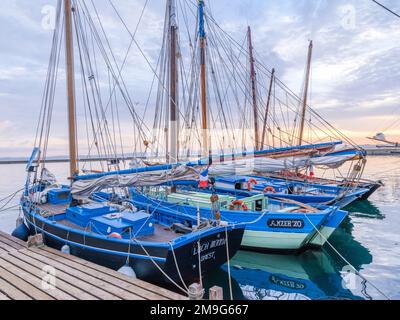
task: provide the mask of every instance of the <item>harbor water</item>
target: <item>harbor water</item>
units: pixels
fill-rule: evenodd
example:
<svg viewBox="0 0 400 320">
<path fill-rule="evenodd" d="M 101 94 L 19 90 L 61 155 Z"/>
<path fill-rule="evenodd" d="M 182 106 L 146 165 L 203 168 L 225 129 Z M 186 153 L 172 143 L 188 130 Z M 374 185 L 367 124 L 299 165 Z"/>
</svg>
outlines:
<svg viewBox="0 0 400 320">
<path fill-rule="evenodd" d="M 228 265 L 205 276 L 205 284 L 207 288 L 216 285 L 223 287 L 225 298 L 230 299 L 231 293 L 234 299 L 274 300 L 333 299 L 400 299 L 400 157 L 370 157 L 365 173 L 365 178 L 384 181 L 385 186 L 376 192 L 368 201 L 358 202 L 345 209 L 351 212 L 349 217 L 334 234 L 323 250 L 310 250 L 294 255 L 270 254 L 241 251 L 230 262 L 230 269 Z M 22 188 L 25 180 L 25 165 L 0 165 L 0 200 Z M 18 212 L 18 196 L 8 203 L 0 202 L 0 230 L 10 233 L 14 228 Z M 48 168 L 58 177 L 67 177 L 68 164 L 49 164 Z"/>
</svg>

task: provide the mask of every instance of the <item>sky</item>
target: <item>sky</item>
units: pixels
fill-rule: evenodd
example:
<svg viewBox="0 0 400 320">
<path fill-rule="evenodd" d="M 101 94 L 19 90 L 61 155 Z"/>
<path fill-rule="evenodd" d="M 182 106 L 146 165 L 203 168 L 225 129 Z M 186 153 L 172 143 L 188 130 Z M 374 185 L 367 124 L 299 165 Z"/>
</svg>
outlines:
<svg viewBox="0 0 400 320">
<path fill-rule="evenodd" d="M 382 131 L 391 139 L 400 139 L 400 20 L 368 0 L 209 0 L 207 4 L 221 27 L 239 41 L 243 39 L 248 24 L 252 26 L 254 46 L 258 56 L 266 66 L 277 69 L 277 76 L 295 92 L 300 93 L 303 80 L 308 41 L 312 39 L 314 43 L 310 104 L 327 120 L 360 143 L 366 143 L 366 137 Z M 33 144 L 51 46 L 52 32 L 48 18 L 58 1 L 52 0 L 1 0 L 0 5 L 0 157 L 28 156 Z M 160 48 L 165 6 L 165 0 L 149 0 L 137 37 L 138 42 L 145 53 L 154 60 Z M 134 91 L 135 101 L 144 105 L 152 76 L 141 56 L 136 52 L 129 57 L 127 75 L 129 87 Z M 96 0 L 102 20 L 110 34 L 111 45 L 117 54 L 122 57 L 128 46 L 127 36 L 123 37 L 123 28 L 115 15 L 110 14 L 110 7 L 105 0 Z M 53 142 L 59 147 L 57 154 L 66 154 L 66 131 L 65 97 L 60 95 L 56 102 L 54 134 Z M 132 31 L 136 25 L 145 0 L 113 0 Z M 381 0 L 381 3 L 400 13 L 400 2 L 396 0 Z"/>
</svg>

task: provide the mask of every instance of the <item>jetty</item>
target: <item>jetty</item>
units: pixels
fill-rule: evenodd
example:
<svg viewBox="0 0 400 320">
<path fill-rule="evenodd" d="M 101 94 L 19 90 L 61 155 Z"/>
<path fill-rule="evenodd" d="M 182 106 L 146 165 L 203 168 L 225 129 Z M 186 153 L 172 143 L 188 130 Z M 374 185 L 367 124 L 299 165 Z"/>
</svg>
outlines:
<svg viewBox="0 0 400 320">
<path fill-rule="evenodd" d="M 74 256 L 65 254 L 45 246 L 28 248 L 26 243 L 0 231 L 0 300 L 186 300 L 186 297 L 146 282 L 128 277 L 115 271 L 92 263 Z"/>
<path fill-rule="evenodd" d="M 398 145 L 367 145 L 361 147 L 366 151 L 367 155 L 372 156 L 399 156 L 400 154 L 400 146 Z"/>
</svg>

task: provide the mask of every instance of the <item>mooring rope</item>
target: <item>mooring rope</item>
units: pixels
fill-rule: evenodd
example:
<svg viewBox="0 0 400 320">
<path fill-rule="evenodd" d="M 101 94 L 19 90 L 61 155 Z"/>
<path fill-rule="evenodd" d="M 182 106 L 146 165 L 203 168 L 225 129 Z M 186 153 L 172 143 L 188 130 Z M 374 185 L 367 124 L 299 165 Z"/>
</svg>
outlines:
<svg viewBox="0 0 400 320">
<path fill-rule="evenodd" d="M 175 251 L 171 242 L 169 242 L 173 256 L 175 265 L 180 279 L 183 285 L 187 291 L 188 293 L 189 291 L 189 290 L 186 284 L 183 279 L 178 262 L 176 256 Z"/>
<path fill-rule="evenodd" d="M 229 282 L 230 298 L 232 302 L 234 300 L 233 295 L 232 281 L 231 274 L 230 254 L 229 251 L 229 239 L 227 227 L 225 228 L 226 242 L 227 262 L 228 268 L 228 280 Z"/>
<path fill-rule="evenodd" d="M 174 285 L 180 290 L 183 292 L 187 295 L 189 295 L 189 292 L 187 291 L 178 284 L 155 262 L 153 258 L 144 247 L 137 239 L 133 238 L 133 239 L 142 249 L 149 258 L 150 260 L 159 271 Z"/>
<path fill-rule="evenodd" d="M 0 200 L 0 203 L 4 201 L 7 201 L 1 206 L 0 211 L 1 212 L 6 211 L 18 206 L 9 207 L 11 208 L 6 208 L 7 205 L 11 203 L 18 194 L 20 192 L 24 190 L 25 188 L 25 187 L 18 190 L 11 194 Z"/>
</svg>

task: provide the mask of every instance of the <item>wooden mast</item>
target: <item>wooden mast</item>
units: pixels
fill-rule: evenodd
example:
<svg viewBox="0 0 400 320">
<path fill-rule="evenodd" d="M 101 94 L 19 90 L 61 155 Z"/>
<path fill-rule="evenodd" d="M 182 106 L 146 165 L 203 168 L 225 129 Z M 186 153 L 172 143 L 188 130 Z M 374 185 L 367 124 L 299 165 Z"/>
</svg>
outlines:
<svg viewBox="0 0 400 320">
<path fill-rule="evenodd" d="M 269 113 L 270 106 L 272 94 L 273 85 L 275 76 L 275 69 L 272 69 L 270 82 L 268 96 L 267 103 L 266 107 L 264 120 L 262 137 L 261 148 L 262 150 L 265 146 L 265 141 L 267 132 L 267 128 Z"/>
<path fill-rule="evenodd" d="M 169 16 L 170 34 L 169 36 L 170 40 L 170 105 L 170 144 L 169 163 L 175 163 L 179 161 L 178 156 L 178 135 L 177 112 L 177 101 L 178 95 L 177 90 L 178 88 L 177 83 L 178 79 L 177 70 L 177 32 L 176 11 L 176 7 L 175 0 L 169 0 L 169 10 L 170 18 Z"/>
<path fill-rule="evenodd" d="M 254 63 L 252 40 L 251 28 L 252 27 L 248 26 L 248 44 L 249 48 L 250 70 L 251 83 L 252 91 L 252 101 L 253 107 L 254 121 L 254 125 L 255 147 L 256 152 L 260 150 L 259 128 L 258 115 L 257 97 L 256 86 L 256 75 Z"/>
<path fill-rule="evenodd" d="M 206 60 L 205 45 L 206 47 L 205 38 L 204 11 L 204 0 L 199 0 L 199 28 L 200 50 L 200 54 L 201 76 L 201 106 L 202 122 L 203 152 L 203 156 L 206 157 L 210 155 L 211 151 L 210 152 L 208 129 L 208 114 L 207 109 L 206 76 Z"/>
<path fill-rule="evenodd" d="M 307 63 L 306 75 L 304 92 L 303 101 L 303 105 L 301 117 L 299 140 L 298 145 L 302 145 L 303 141 L 305 122 L 307 107 L 308 94 L 310 77 L 311 67 L 312 58 L 313 46 L 313 41 L 310 41 L 308 52 Z"/>
<path fill-rule="evenodd" d="M 72 21 L 72 13 L 71 0 L 64 0 L 65 22 L 65 33 L 66 55 L 67 86 L 68 112 L 69 134 L 69 146 L 70 168 L 70 175 L 72 179 L 75 176 L 79 173 L 77 161 L 76 127 L 75 92 L 74 67 L 74 53 L 73 44 Z"/>
</svg>

